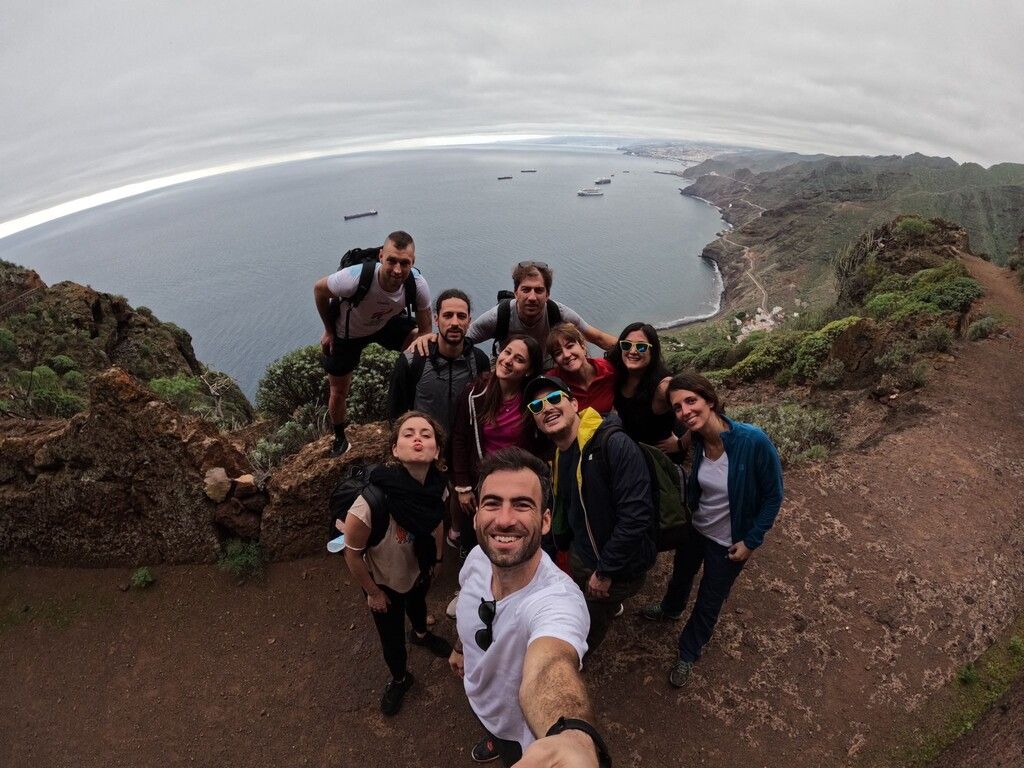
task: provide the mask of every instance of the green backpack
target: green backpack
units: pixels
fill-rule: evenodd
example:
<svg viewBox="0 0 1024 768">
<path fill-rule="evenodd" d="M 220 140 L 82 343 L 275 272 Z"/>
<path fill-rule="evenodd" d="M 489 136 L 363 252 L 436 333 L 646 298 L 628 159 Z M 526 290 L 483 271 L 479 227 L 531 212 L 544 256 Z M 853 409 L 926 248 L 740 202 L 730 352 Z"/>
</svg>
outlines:
<svg viewBox="0 0 1024 768">
<path fill-rule="evenodd" d="M 640 442 L 634 441 L 640 448 L 648 468 L 650 476 L 653 499 L 658 527 L 655 538 L 659 552 L 673 550 L 684 541 L 690 530 L 691 514 L 684 497 L 681 472 L 679 467 L 671 461 L 666 454 L 656 447 Z M 606 473 L 610 476 L 612 470 L 610 466 L 606 446 L 610 435 L 616 432 L 624 432 L 620 426 L 608 426 L 603 432 L 600 455 Z"/>
</svg>

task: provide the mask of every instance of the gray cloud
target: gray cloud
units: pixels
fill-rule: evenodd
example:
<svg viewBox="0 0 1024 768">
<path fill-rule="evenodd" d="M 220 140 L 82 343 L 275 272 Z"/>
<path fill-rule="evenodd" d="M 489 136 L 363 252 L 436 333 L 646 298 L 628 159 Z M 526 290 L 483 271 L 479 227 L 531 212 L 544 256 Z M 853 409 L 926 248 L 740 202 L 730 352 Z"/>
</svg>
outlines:
<svg viewBox="0 0 1024 768">
<path fill-rule="evenodd" d="M 286 152 L 403 138 L 482 132 L 587 133 L 715 140 L 753 146 L 841 153 L 931 153 L 980 162 L 1024 161 L 1024 133 L 1018 129 L 1024 103 L 1023 10 L 1009 2 L 714 3 L 646 2 L 479 3 L 329 2 L 184 4 L 179 2 L 103 3 L 68 0 L 61 4 L 20 2 L 5 10 L 0 35 L 0 104 L 5 105 L 0 127 L 0 221 L 89 193 L 161 175 Z"/>
</svg>

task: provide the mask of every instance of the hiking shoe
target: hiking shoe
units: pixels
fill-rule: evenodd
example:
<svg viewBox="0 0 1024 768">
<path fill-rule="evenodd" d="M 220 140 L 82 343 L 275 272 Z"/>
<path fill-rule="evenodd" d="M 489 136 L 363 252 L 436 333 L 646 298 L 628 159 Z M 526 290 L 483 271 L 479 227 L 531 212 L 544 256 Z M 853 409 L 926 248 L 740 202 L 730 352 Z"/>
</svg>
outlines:
<svg viewBox="0 0 1024 768">
<path fill-rule="evenodd" d="M 613 616 L 615 618 L 622 616 L 624 612 L 624 605 L 621 602 Z"/>
<path fill-rule="evenodd" d="M 329 452 L 330 457 L 337 457 L 347 453 L 351 446 L 346 436 L 342 435 L 341 437 L 335 437 Z"/>
<path fill-rule="evenodd" d="M 656 621 L 674 621 L 681 618 L 681 614 L 669 614 L 664 611 L 660 602 L 648 605 L 640 611 L 640 615 L 647 620 Z"/>
<path fill-rule="evenodd" d="M 450 643 L 445 639 L 434 634 L 428 630 L 425 634 L 421 637 L 416 634 L 415 630 L 411 630 L 409 634 L 409 642 L 413 645 L 419 646 L 425 648 L 436 656 L 443 658 L 448 658 L 451 654 L 453 649 Z"/>
<path fill-rule="evenodd" d="M 445 538 L 446 544 L 453 549 L 457 550 L 461 550 L 461 533 L 452 536 L 453 531 L 450 530 Z"/>
<path fill-rule="evenodd" d="M 681 688 L 686 685 L 690 677 L 694 663 L 681 660 L 677 660 L 670 669 L 669 674 L 669 681 L 671 685 L 677 688 Z"/>
<path fill-rule="evenodd" d="M 387 716 L 392 716 L 398 713 L 401 707 L 403 699 L 407 691 L 411 688 L 415 681 L 414 677 L 411 672 L 407 671 L 403 680 L 399 682 L 392 679 L 386 686 L 380 702 L 380 708 L 383 715 Z"/>
<path fill-rule="evenodd" d="M 459 594 L 459 591 L 456 591 L 454 596 L 448 604 L 445 611 L 446 614 L 449 618 L 454 619 L 456 618 L 456 612 Z"/>
<path fill-rule="evenodd" d="M 493 739 L 485 737 L 475 745 L 471 751 L 471 758 L 478 763 L 483 763 L 492 761 L 498 758 L 500 754 L 496 748 Z"/>
</svg>

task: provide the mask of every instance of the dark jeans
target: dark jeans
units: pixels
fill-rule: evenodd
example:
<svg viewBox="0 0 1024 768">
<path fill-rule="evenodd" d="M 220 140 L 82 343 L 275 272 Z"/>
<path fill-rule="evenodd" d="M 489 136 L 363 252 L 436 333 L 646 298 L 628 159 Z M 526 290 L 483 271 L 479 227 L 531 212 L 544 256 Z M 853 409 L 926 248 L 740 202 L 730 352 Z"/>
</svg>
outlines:
<svg viewBox="0 0 1024 768">
<path fill-rule="evenodd" d="M 695 576 L 702 565 L 704 570 L 699 586 L 695 604 L 679 638 L 679 659 L 693 663 L 700 657 L 702 649 L 711 637 L 723 605 L 729 594 L 733 584 L 745 564 L 728 560 L 728 548 L 692 530 L 685 542 L 676 549 L 672 576 L 661 604 L 664 613 L 673 616 L 681 615 L 687 603 Z"/>
<path fill-rule="evenodd" d="M 383 585 L 378 585 L 386 595 L 389 601 L 388 611 L 381 613 L 370 611 L 378 632 L 385 661 L 394 680 L 404 679 L 407 669 L 407 650 L 405 630 L 405 618 L 407 614 L 414 630 L 419 633 L 424 633 L 427 629 L 426 619 L 427 613 L 426 596 L 429 586 L 429 579 L 421 578 L 412 589 L 405 593 L 399 593 Z"/>
<path fill-rule="evenodd" d="M 642 588 L 646 579 L 646 572 L 629 580 L 612 580 L 608 598 L 600 599 L 591 597 L 587 592 L 587 583 L 593 572 L 585 566 L 574 551 L 571 556 L 573 578 L 584 594 L 590 617 L 590 628 L 587 639 L 588 653 L 592 653 L 602 642 L 621 603 L 638 593 Z"/>
</svg>

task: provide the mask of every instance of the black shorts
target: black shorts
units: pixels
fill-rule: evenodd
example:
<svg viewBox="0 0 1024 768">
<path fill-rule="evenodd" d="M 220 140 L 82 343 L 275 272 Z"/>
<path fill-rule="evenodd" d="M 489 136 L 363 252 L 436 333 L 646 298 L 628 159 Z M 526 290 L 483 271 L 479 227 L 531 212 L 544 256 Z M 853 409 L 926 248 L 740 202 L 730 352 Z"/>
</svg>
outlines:
<svg viewBox="0 0 1024 768">
<path fill-rule="evenodd" d="M 345 339 L 335 337 L 331 355 L 321 355 L 321 365 L 327 373 L 336 376 L 343 376 L 354 371 L 358 364 L 363 350 L 369 343 L 375 343 L 389 350 L 401 351 L 410 332 L 417 327 L 417 321 L 403 313 L 393 317 L 380 329 L 370 336 Z"/>
</svg>

